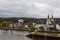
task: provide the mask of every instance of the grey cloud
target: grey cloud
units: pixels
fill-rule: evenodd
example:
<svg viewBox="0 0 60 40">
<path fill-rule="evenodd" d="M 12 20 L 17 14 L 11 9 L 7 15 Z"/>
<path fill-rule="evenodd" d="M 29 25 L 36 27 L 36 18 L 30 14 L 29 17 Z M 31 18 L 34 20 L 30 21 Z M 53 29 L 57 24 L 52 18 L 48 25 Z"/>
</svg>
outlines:
<svg viewBox="0 0 60 40">
<path fill-rule="evenodd" d="M 57 1 L 57 0 L 54 1 L 54 0 L 53 1 L 52 0 L 0 0 L 0 14 L 1 16 L 0 17 L 35 17 L 35 18 L 40 18 L 43 17 L 44 18 L 44 17 L 47 17 L 48 12 L 50 15 L 52 14 L 52 11 L 54 15 L 56 17 L 55 15 L 56 15 L 57 12 L 60 15 L 59 13 L 60 13 L 60 8 L 58 8 L 59 7 L 59 3 L 60 1 Z M 55 5 L 55 4 L 57 4 Z M 56 6 L 56 5 L 58 5 Z M 58 17 L 58 16 L 57 16 Z"/>
<path fill-rule="evenodd" d="M 38 0 L 38 2 L 50 4 L 49 5 L 56 7 L 59 7 L 60 5 L 60 0 Z"/>
</svg>

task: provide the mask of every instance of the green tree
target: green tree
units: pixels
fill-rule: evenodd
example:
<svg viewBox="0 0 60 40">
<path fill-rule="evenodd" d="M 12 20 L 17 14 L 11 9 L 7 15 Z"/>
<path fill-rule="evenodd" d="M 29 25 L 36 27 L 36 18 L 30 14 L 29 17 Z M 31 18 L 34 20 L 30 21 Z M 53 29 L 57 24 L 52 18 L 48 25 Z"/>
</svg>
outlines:
<svg viewBox="0 0 60 40">
<path fill-rule="evenodd" d="M 6 21 L 3 21 L 2 24 L 3 28 L 9 28 L 9 25 L 10 23 Z"/>
</svg>

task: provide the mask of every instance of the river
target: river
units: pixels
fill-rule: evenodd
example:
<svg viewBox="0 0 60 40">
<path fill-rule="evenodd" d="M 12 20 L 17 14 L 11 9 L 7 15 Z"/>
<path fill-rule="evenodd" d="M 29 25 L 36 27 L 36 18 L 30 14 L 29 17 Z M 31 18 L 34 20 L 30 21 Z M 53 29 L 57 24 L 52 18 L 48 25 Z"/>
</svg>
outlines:
<svg viewBox="0 0 60 40">
<path fill-rule="evenodd" d="M 10 31 L 0 30 L 0 40 L 32 40 L 28 38 L 24 35 L 27 35 L 28 33 L 29 32 L 17 31 L 12 31 L 8 30 Z"/>
</svg>

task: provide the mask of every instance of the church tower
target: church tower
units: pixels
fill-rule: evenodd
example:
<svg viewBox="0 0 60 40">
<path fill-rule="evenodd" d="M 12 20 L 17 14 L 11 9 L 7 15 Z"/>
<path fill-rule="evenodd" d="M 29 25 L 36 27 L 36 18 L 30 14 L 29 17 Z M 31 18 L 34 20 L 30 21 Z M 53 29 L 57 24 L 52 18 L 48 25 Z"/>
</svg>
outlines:
<svg viewBox="0 0 60 40">
<path fill-rule="evenodd" d="M 48 19 L 47 17 L 46 23 L 47 25 L 52 24 L 51 21 L 50 17 L 49 19 L 49 13 L 48 15 Z"/>
<path fill-rule="evenodd" d="M 48 15 L 48 20 L 49 18 L 49 13 Z"/>
<path fill-rule="evenodd" d="M 51 18 L 51 21 L 54 26 L 55 24 L 54 19 L 52 14 Z"/>
<path fill-rule="evenodd" d="M 51 21 L 54 22 L 53 13 L 52 16 Z"/>
</svg>

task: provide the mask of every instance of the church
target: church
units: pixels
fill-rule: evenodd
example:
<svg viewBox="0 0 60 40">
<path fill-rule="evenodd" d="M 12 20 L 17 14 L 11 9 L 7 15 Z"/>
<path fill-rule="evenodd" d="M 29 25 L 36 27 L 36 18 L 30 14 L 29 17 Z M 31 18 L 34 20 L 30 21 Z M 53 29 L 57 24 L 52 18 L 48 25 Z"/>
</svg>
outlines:
<svg viewBox="0 0 60 40">
<path fill-rule="evenodd" d="M 60 26 L 60 18 L 54 18 L 53 14 L 50 18 L 49 14 L 48 13 L 47 18 L 42 18 L 38 19 L 37 23 L 40 24 L 59 24 Z"/>
<path fill-rule="evenodd" d="M 54 24 L 54 21 L 53 14 L 50 19 L 49 15 L 48 13 L 48 18 L 46 19 L 46 23 L 47 25 L 52 24 Z"/>
</svg>

